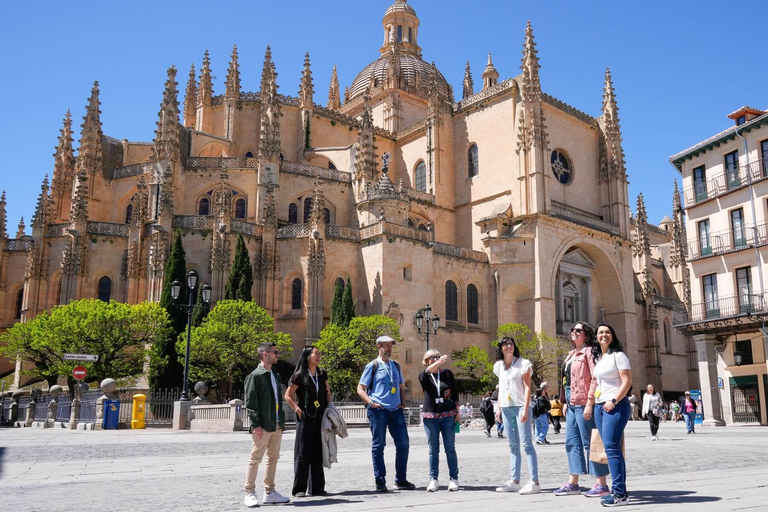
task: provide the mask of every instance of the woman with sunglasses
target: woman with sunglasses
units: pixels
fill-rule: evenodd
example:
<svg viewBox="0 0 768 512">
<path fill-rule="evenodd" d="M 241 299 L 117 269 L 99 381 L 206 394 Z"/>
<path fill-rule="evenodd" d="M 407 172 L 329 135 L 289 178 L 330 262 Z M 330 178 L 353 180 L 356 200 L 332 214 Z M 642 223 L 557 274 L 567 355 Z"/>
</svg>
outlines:
<svg viewBox="0 0 768 512">
<path fill-rule="evenodd" d="M 518 492 L 522 495 L 537 494 L 541 492 L 538 476 L 537 456 L 533 442 L 531 400 L 531 384 L 532 366 L 530 361 L 522 358 L 517 346 L 511 337 L 503 337 L 498 343 L 497 360 L 492 369 L 499 379 L 499 393 L 497 421 L 503 421 L 508 440 L 510 452 L 511 478 L 501 486 L 496 488 L 496 492 Z M 526 453 L 530 477 L 530 481 L 521 488 L 520 484 L 521 458 L 520 443 Z"/>
<path fill-rule="evenodd" d="M 553 492 L 556 496 L 575 495 L 582 494 L 587 497 L 602 497 L 610 493 L 606 480 L 609 469 L 607 465 L 589 461 L 590 444 L 592 431 L 596 426 L 593 416 L 594 394 L 598 384 L 593 374 L 595 363 L 592 357 L 592 348 L 596 346 L 594 330 L 591 325 L 585 322 L 576 322 L 569 333 L 574 347 L 566 357 L 562 367 L 562 372 L 564 383 L 564 403 L 566 414 L 566 433 L 565 446 L 570 474 L 567 482 Z M 582 493 L 579 483 L 580 475 L 588 474 L 597 478 L 592 488 Z"/>
<path fill-rule="evenodd" d="M 429 448 L 429 465 L 430 481 L 426 491 L 435 492 L 439 487 L 438 482 L 440 437 L 442 437 L 449 470 L 449 491 L 458 491 L 458 462 L 455 446 L 455 437 L 457 425 L 461 421 L 456 404 L 459 398 L 457 384 L 453 374 L 449 369 L 441 369 L 441 365 L 445 364 L 448 359 L 447 355 L 441 355 L 439 351 L 432 349 L 425 353 L 423 359 L 424 370 L 418 377 L 424 392 L 423 399 L 422 418 L 427 437 Z"/>
</svg>

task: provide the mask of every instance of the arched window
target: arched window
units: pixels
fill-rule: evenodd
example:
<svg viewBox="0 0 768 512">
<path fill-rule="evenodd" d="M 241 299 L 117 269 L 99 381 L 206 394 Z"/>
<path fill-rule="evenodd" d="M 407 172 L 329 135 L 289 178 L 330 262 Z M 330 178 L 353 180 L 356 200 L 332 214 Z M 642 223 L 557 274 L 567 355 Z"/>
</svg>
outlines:
<svg viewBox="0 0 768 512">
<path fill-rule="evenodd" d="M 246 219 L 246 200 L 243 198 L 241 198 L 236 200 L 235 207 L 235 218 L 242 219 Z"/>
<path fill-rule="evenodd" d="M 295 203 L 290 203 L 289 206 L 288 223 L 291 224 L 297 224 L 298 222 L 298 205 Z"/>
<path fill-rule="evenodd" d="M 284 157 L 283 153 L 279 153 L 279 159 L 282 163 L 284 161 Z"/>
<path fill-rule="evenodd" d="M 672 343 L 669 322 L 665 320 L 663 323 L 663 331 L 665 351 L 667 353 L 672 353 Z"/>
<path fill-rule="evenodd" d="M 105 276 L 99 280 L 98 285 L 98 299 L 105 302 L 109 302 L 111 294 L 112 281 L 109 277 Z"/>
<path fill-rule="evenodd" d="M 23 296 L 24 292 L 23 288 L 17 292 L 15 314 L 14 319 L 20 319 L 22 314 L 23 306 Z"/>
<path fill-rule="evenodd" d="M 473 324 L 479 324 L 479 315 L 478 292 L 476 286 L 470 283 L 467 287 L 467 322 Z"/>
<path fill-rule="evenodd" d="M 553 173 L 557 180 L 562 184 L 569 184 L 573 178 L 573 172 L 571 162 L 563 151 L 559 150 L 554 150 L 551 155 L 551 164 Z"/>
<path fill-rule="evenodd" d="M 329 161 L 328 166 L 328 168 L 332 170 L 336 170 L 337 168 L 333 162 Z"/>
<path fill-rule="evenodd" d="M 246 152 L 245 157 L 248 158 L 253 158 L 253 153 L 251 151 L 247 151 L 249 152 Z"/>
<path fill-rule="evenodd" d="M 58 282 L 57 289 L 57 293 L 55 301 L 56 305 L 61 305 L 61 294 L 63 278 L 60 278 Z"/>
<path fill-rule="evenodd" d="M 198 215 L 205 216 L 209 215 L 210 213 L 210 200 L 206 197 L 204 197 L 200 200 L 198 210 Z"/>
<path fill-rule="evenodd" d="M 130 224 L 132 220 L 133 209 L 133 205 L 132 204 L 128 204 L 125 211 L 125 224 Z"/>
<path fill-rule="evenodd" d="M 313 198 L 309 197 L 304 200 L 304 211 L 303 222 L 305 223 L 309 223 L 313 205 Z"/>
<path fill-rule="evenodd" d="M 302 288 L 302 280 L 299 278 L 295 278 L 292 283 L 291 302 L 291 309 L 296 310 L 301 310 L 302 308 L 303 297 Z"/>
<path fill-rule="evenodd" d="M 478 148 L 476 144 L 472 144 L 468 150 L 468 175 L 470 178 L 478 175 L 479 173 L 478 152 Z"/>
<path fill-rule="evenodd" d="M 419 230 L 424 231 L 428 231 L 428 229 L 426 225 L 424 224 L 419 224 L 418 229 Z"/>
<path fill-rule="evenodd" d="M 457 292 L 457 286 L 454 281 L 448 280 L 445 285 L 446 320 L 451 321 L 458 321 Z"/>
<path fill-rule="evenodd" d="M 426 192 L 427 188 L 426 171 L 426 167 L 425 162 L 421 161 L 416 165 L 415 172 L 415 190 L 422 192 Z"/>
<path fill-rule="evenodd" d="M 326 224 L 330 224 L 331 222 L 331 213 L 329 209 L 324 207 L 323 212 L 324 217 L 324 221 Z"/>
<path fill-rule="evenodd" d="M 409 218 L 408 219 L 408 224 L 407 224 L 409 228 L 413 228 L 415 227 L 413 219 Z"/>
<path fill-rule="evenodd" d="M 335 282 L 335 287 L 340 287 L 342 291 L 344 290 L 345 286 L 345 282 L 343 278 L 342 277 L 338 277 Z"/>
</svg>

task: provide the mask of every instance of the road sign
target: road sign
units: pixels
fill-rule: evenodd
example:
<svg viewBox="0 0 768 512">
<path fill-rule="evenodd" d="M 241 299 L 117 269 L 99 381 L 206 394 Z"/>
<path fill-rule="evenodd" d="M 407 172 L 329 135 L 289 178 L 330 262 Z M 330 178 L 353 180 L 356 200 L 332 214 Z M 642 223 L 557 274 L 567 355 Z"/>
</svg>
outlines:
<svg viewBox="0 0 768 512">
<path fill-rule="evenodd" d="M 81 380 L 85 378 L 87 374 L 87 371 L 85 367 L 81 366 L 78 366 L 74 368 L 73 373 L 73 377 L 77 380 Z"/>
<path fill-rule="evenodd" d="M 77 361 L 98 362 L 100 356 L 91 354 L 69 353 L 64 353 L 64 360 Z"/>
</svg>

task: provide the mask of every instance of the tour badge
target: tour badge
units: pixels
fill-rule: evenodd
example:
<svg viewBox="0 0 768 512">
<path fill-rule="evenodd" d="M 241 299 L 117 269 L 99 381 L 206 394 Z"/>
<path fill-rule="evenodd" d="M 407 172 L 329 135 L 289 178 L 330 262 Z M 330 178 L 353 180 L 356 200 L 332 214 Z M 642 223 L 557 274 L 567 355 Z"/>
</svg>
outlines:
<svg viewBox="0 0 768 512">
<path fill-rule="evenodd" d="M 315 408 L 317 409 L 321 406 L 320 405 L 319 401 L 315 400 L 314 403 Z"/>
<path fill-rule="evenodd" d="M 396 387 L 393 386 L 391 389 L 391 394 L 395 394 L 396 392 Z"/>
</svg>

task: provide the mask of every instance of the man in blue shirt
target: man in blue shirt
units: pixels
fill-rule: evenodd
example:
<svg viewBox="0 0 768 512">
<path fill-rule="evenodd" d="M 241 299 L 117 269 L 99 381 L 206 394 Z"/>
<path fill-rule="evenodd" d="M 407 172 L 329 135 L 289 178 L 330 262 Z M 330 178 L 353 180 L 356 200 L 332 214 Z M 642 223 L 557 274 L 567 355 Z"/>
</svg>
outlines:
<svg viewBox="0 0 768 512">
<path fill-rule="evenodd" d="M 384 448 L 386 444 L 386 433 L 388 427 L 396 448 L 396 467 L 395 488 L 399 490 L 414 490 L 415 485 L 407 481 L 406 474 L 409 451 L 409 438 L 403 411 L 405 388 L 400 365 L 395 361 L 390 359 L 394 341 L 392 337 L 384 335 L 377 338 L 379 357 L 366 365 L 356 391 L 368 408 L 367 414 L 372 434 L 372 459 L 377 492 L 386 492 L 386 469 L 384 459 Z"/>
</svg>

